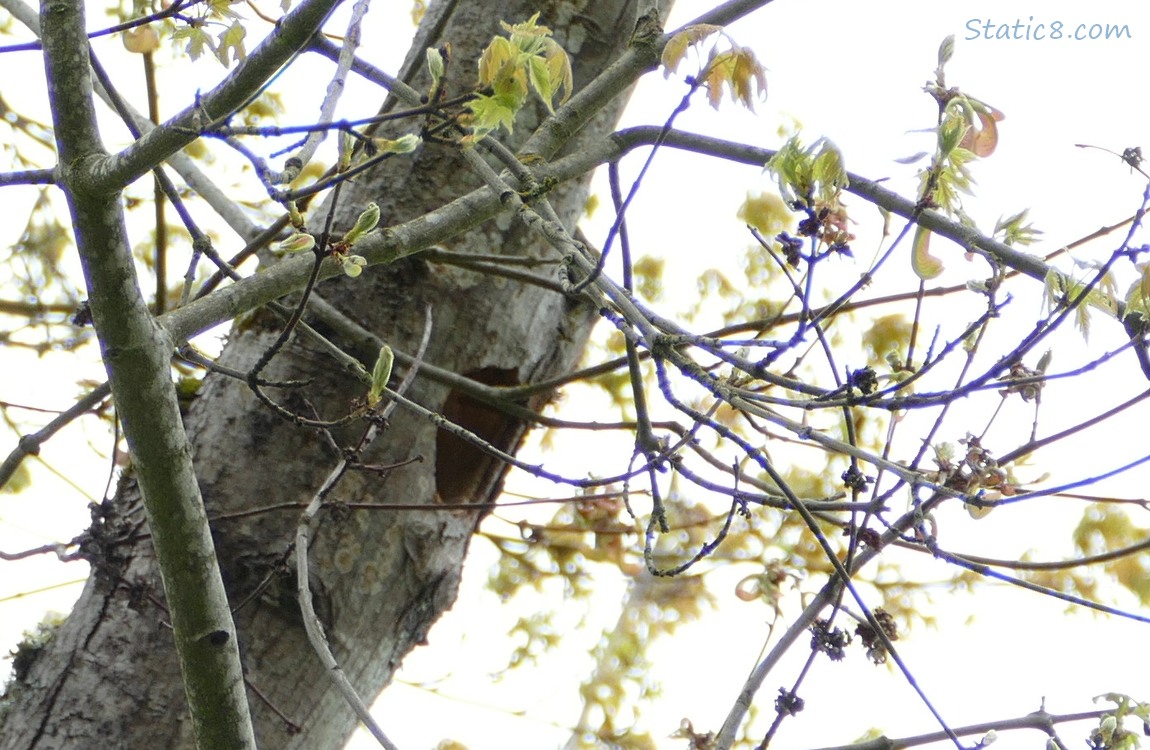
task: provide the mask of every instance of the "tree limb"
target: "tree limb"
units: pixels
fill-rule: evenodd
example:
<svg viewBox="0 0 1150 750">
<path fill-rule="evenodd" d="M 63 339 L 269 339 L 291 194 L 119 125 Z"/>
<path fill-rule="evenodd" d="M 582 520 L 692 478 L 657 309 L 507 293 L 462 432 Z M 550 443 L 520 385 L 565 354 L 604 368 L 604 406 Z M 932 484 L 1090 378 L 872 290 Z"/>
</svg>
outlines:
<svg viewBox="0 0 1150 750">
<path fill-rule="evenodd" d="M 152 317 L 138 284 L 119 191 L 93 190 L 87 167 L 103 159 L 104 151 L 95 119 L 82 0 L 45 0 L 41 12 L 45 62 L 59 156 L 58 175 L 70 207 L 77 245 L 88 286 L 92 313 L 112 391 L 130 449 L 166 591 L 172 627 L 198 747 L 254 750 L 255 742 L 245 693 L 238 643 L 192 463 L 191 452 L 168 367 L 174 344 Z"/>
</svg>

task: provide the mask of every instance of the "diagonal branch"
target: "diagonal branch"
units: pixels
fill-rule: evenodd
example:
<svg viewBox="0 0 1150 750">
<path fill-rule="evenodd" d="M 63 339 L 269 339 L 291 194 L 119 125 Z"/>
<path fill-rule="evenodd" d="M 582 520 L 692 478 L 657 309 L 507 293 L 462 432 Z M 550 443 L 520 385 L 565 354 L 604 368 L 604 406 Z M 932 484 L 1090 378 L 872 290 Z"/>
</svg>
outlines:
<svg viewBox="0 0 1150 750">
<path fill-rule="evenodd" d="M 105 158 L 96 122 L 82 0 L 44 0 L 41 11 L 45 64 L 60 162 L 58 172 L 68 203 L 102 354 L 144 502 L 161 573 L 197 744 L 201 748 L 255 748 L 255 742 L 245 692 L 236 636 L 191 458 L 191 450 L 168 369 L 173 343 L 152 316 L 138 284 L 119 192 L 84 190 L 83 165 Z"/>
</svg>

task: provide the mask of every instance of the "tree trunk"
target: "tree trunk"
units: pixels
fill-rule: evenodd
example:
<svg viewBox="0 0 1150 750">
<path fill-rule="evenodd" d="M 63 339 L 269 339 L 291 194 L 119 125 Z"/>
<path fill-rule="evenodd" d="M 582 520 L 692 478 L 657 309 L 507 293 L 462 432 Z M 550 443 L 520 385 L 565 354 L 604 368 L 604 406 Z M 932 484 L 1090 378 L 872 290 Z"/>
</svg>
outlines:
<svg viewBox="0 0 1150 750">
<path fill-rule="evenodd" d="M 236 619 L 257 736 L 265 748 L 336 748 L 346 740 L 357 722 L 306 641 L 296 601 L 289 552 L 300 511 L 338 459 L 321 435 L 275 416 L 241 381 L 210 375 L 186 417 L 202 490 Z M 385 686 L 410 648 L 425 642 L 431 625 L 453 602 L 469 540 L 486 504 L 495 499 L 503 467 L 442 431 L 428 420 L 399 408 L 366 459 L 376 465 L 401 464 L 387 472 L 355 472 L 345 478 L 321 515 L 310 553 L 311 581 L 334 654 L 361 695 L 370 700 Z M 156 568 L 136 489 L 129 472 L 115 498 L 98 510 L 86 549 L 94 572 L 70 618 L 13 693 L 0 748 L 189 748 L 189 723 Z M 317 293 L 400 352 L 415 353 L 430 309 L 432 329 L 427 362 L 496 386 L 530 383 L 573 368 L 594 320 L 594 311 L 546 288 L 427 262 L 416 257 L 319 285 Z M 495 6 L 475 0 L 448 0 L 429 9 L 405 67 L 416 90 L 428 89 L 422 62 L 425 48 L 451 42 L 451 94 L 473 86 L 476 55 L 499 30 L 499 19 L 520 23 L 536 12 L 573 57 L 577 90 L 625 49 L 636 22 L 633 2 L 512 2 Z M 345 228 L 370 199 L 383 209 L 383 226 L 418 217 L 479 185 L 451 147 L 427 144 L 415 158 L 397 158 L 343 191 L 337 226 Z M 274 398 L 301 415 L 343 416 L 365 388 L 299 338 L 263 373 L 268 380 L 311 379 L 302 389 L 268 389 Z M 514 451 L 524 432 L 523 424 L 423 376 L 409 394 L 416 402 L 453 418 L 505 450 Z M 507 215 L 452 240 L 451 251 L 556 259 L 554 252 Z M 246 372 L 276 338 L 283 321 L 262 312 L 234 326 L 220 363 Z M 586 201 L 585 182 L 560 186 L 548 196 L 566 226 L 572 229 Z M 599 136 L 612 127 L 622 102 L 616 100 L 579 137 Z M 335 339 L 370 367 L 377 351 L 362 341 Z M 341 447 L 353 446 L 363 424 L 333 431 Z M 363 509 L 363 504 L 423 505 L 419 510 Z M 436 509 L 438 503 L 476 503 L 476 511 Z M 529 113 L 518 122 L 519 133 L 533 129 Z M 322 227 L 322 213 L 316 212 L 309 223 Z"/>
</svg>

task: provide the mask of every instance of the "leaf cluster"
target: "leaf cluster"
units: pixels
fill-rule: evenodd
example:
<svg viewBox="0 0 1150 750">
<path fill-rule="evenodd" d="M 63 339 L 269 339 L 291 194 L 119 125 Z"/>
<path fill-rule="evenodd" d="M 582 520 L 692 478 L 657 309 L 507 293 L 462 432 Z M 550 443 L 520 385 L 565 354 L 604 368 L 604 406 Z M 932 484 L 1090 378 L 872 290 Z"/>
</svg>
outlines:
<svg viewBox="0 0 1150 750">
<path fill-rule="evenodd" d="M 478 78 L 479 93 L 469 102 L 471 134 L 466 142 L 473 143 L 501 127 L 509 135 L 513 130 L 515 117 L 525 104 L 530 93 L 534 92 L 549 111 L 553 112 L 555 96 L 562 104 L 570 95 L 574 84 L 570 60 L 565 50 L 552 38 L 550 29 L 537 23 L 539 16 L 537 12 L 526 22 L 512 25 L 500 22 L 507 35 L 495 37 L 484 51 L 479 61 Z"/>
<path fill-rule="evenodd" d="M 948 88 L 945 82 L 945 67 L 953 55 L 954 39 L 952 34 L 940 45 L 934 81 L 927 84 L 924 89 L 937 102 L 939 110 L 935 149 L 930 165 L 919 172 L 919 207 L 934 208 L 960 218 L 964 223 L 973 224 L 962 210 L 961 195 L 971 195 L 974 182 L 969 166 L 975 159 L 989 157 L 996 149 L 999 141 L 998 124 L 1006 117 L 1001 111 L 952 87 Z M 922 281 L 936 278 L 945 269 L 942 261 L 930 253 L 930 231 L 919 225 L 912 243 L 912 268 Z M 1020 223 L 1025 211 L 1005 223 L 1004 229 L 1011 231 L 1016 239 L 1032 239 L 1036 232 L 1029 225 L 1024 233 Z"/>
<path fill-rule="evenodd" d="M 728 41 L 728 47 L 721 50 L 717 44 L 710 49 L 707 60 L 692 83 L 705 86 L 710 105 L 717 110 L 722 100 L 724 91 L 729 91 L 731 98 L 753 112 L 755 101 L 765 98 L 767 86 L 765 70 L 752 49 L 738 45 L 726 34 L 722 27 L 709 24 L 694 24 L 686 27 L 674 35 L 665 46 L 661 58 L 666 78 L 676 72 L 689 49 L 700 45 L 709 38 L 717 36 Z"/>
<path fill-rule="evenodd" d="M 247 55 L 245 42 L 248 31 L 228 0 L 210 0 L 196 5 L 197 16 L 182 19 L 180 22 L 171 22 L 174 26 L 170 32 L 172 41 L 184 43 L 184 52 L 194 61 L 203 56 L 204 52 L 209 50 L 225 69 L 244 59 Z M 211 27 L 220 28 L 214 36 L 207 29 Z"/>
<path fill-rule="evenodd" d="M 820 138 L 809 146 L 804 147 L 800 135 L 793 135 L 766 164 L 765 168 L 775 177 L 780 193 L 786 202 L 793 207 L 836 207 L 842 192 L 849 184 L 841 152 L 829 139 Z"/>
</svg>

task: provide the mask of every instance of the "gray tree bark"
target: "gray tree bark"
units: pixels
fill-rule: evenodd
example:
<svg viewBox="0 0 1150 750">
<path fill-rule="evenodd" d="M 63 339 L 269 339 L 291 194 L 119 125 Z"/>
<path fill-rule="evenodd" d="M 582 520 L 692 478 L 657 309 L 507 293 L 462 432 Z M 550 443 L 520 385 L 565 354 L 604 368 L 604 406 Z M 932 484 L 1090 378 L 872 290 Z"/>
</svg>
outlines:
<svg viewBox="0 0 1150 750">
<path fill-rule="evenodd" d="M 316 432 L 285 421 L 260 404 L 243 382 L 211 375 L 185 417 L 198 476 L 235 617 L 258 742 L 268 748 L 335 748 L 355 728 L 354 714 L 334 690 L 304 635 L 287 557 L 300 511 L 338 458 Z M 468 542 L 485 506 L 498 492 L 503 466 L 474 448 L 438 430 L 430 420 L 399 409 L 367 458 L 374 465 L 403 464 L 384 473 L 356 472 L 344 479 L 320 521 L 310 554 L 312 584 L 333 652 L 359 692 L 369 699 L 383 689 L 407 652 L 428 640 L 429 627 L 454 601 Z M 14 693 L 0 748 L 189 748 L 190 728 L 159 578 L 135 483 L 129 473 L 114 499 L 97 510 L 86 548 L 94 573 L 72 615 Z M 429 311 L 433 324 L 427 362 L 491 385 L 534 383 L 574 367 L 595 317 L 593 310 L 550 289 L 428 262 L 416 256 L 370 270 L 358 279 L 331 279 L 317 289 L 344 314 L 401 352 L 415 352 Z M 635 9 L 627 2 L 509 2 L 495 6 L 475 0 L 448 0 L 429 10 L 405 66 L 417 91 L 428 88 L 421 66 L 425 47 L 451 42 L 451 92 L 473 86 L 476 54 L 499 31 L 498 20 L 520 22 L 536 12 L 574 58 L 577 91 L 624 51 L 636 26 Z M 427 144 L 415 158 L 398 158 L 344 190 L 337 226 L 345 228 L 370 199 L 382 206 L 384 226 L 409 221 L 479 186 L 452 148 Z M 299 339 L 263 373 L 272 380 L 310 378 L 305 388 L 271 392 L 294 411 L 333 419 L 347 413 L 363 386 Z M 409 396 L 458 422 L 505 450 L 514 451 L 526 429 L 522 423 L 432 379 L 419 378 Z M 506 215 L 453 238 L 446 247 L 453 251 L 555 259 L 555 252 Z M 250 368 L 277 336 L 283 321 L 263 312 L 235 325 L 220 363 L 244 371 Z M 548 196 L 564 224 L 572 229 L 587 198 L 585 180 L 560 186 Z M 609 132 L 623 102 L 616 96 L 578 136 L 591 139 Z M 318 324 L 370 368 L 376 347 Z M 361 425 L 334 431 L 340 446 L 353 445 Z M 475 503 L 476 510 L 437 510 L 440 503 Z M 390 503 L 421 506 L 420 510 L 363 509 Z M 537 410 L 547 398 L 536 397 L 524 405 Z M 520 120 L 520 132 L 530 131 L 535 123 Z"/>
</svg>

